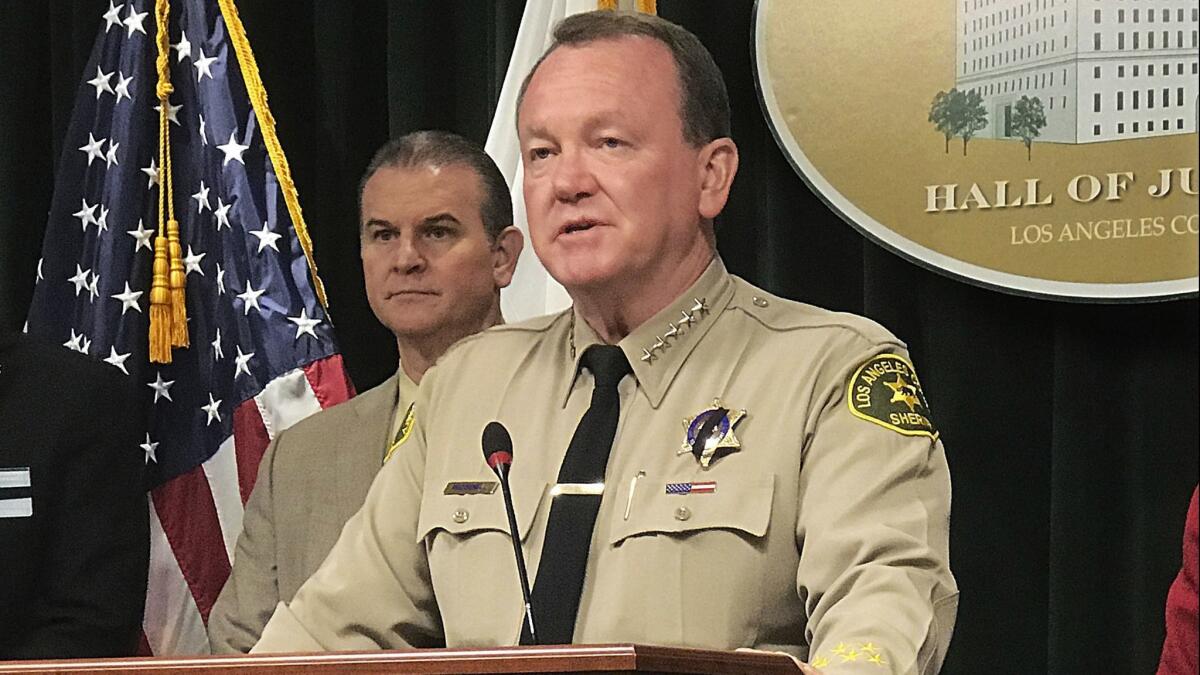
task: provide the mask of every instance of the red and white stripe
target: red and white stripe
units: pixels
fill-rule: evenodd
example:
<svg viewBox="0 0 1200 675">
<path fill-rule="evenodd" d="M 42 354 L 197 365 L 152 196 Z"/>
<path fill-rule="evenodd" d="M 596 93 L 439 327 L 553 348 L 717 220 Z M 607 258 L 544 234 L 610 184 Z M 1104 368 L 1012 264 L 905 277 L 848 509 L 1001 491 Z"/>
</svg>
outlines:
<svg viewBox="0 0 1200 675">
<path fill-rule="evenodd" d="M 229 574 L 242 521 L 244 505 L 254 485 L 260 461 L 270 440 L 283 430 L 307 416 L 353 397 L 353 388 L 346 375 L 340 355 L 334 355 L 286 373 L 267 384 L 261 393 L 239 405 L 234 411 L 233 433 L 207 462 L 151 491 L 151 547 L 149 581 L 144 622 L 145 646 L 151 654 L 163 655 L 201 654 L 210 652 L 205 628 L 209 613 Z"/>
</svg>

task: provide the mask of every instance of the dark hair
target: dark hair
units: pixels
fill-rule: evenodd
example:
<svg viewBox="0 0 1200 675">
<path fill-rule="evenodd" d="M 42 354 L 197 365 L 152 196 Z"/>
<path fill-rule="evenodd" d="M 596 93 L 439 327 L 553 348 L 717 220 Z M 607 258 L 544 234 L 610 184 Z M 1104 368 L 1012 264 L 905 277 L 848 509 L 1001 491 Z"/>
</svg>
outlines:
<svg viewBox="0 0 1200 675">
<path fill-rule="evenodd" d="M 408 168 L 425 166 L 437 168 L 459 165 L 472 169 L 478 177 L 483 194 L 480 207 L 480 215 L 486 233 L 493 241 L 507 227 L 513 224 L 514 220 L 511 196 L 505 178 L 489 155 L 477 144 L 455 133 L 437 130 L 415 131 L 390 140 L 377 151 L 368 165 L 358 186 L 358 200 L 361 213 L 362 197 L 367 182 L 382 167 Z"/>
<path fill-rule="evenodd" d="M 699 146 L 715 139 L 731 135 L 729 99 L 723 77 L 710 53 L 694 34 L 678 25 L 654 15 L 640 13 L 600 10 L 568 16 L 554 29 L 553 42 L 523 81 L 517 100 L 518 112 L 529 84 L 538 69 L 548 56 L 561 46 L 582 46 L 593 42 L 628 37 L 647 37 L 658 41 L 669 49 L 674 59 L 681 95 L 679 112 L 685 140 L 694 146 Z"/>
</svg>

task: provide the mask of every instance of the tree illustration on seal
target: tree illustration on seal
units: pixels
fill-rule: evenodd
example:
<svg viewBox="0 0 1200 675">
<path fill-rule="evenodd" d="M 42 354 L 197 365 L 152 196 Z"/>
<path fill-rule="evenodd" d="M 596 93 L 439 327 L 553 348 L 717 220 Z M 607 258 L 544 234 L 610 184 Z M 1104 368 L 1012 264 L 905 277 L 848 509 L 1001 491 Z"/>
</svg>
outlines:
<svg viewBox="0 0 1200 675">
<path fill-rule="evenodd" d="M 928 119 L 945 138 L 945 152 L 949 153 L 949 141 L 957 135 L 963 139 L 963 156 L 967 155 L 967 144 L 974 135 L 987 126 L 987 114 L 982 101 L 982 95 L 977 91 L 965 92 L 952 87 L 949 91 L 940 91 L 933 97 Z"/>
<path fill-rule="evenodd" d="M 1027 161 L 1031 161 L 1031 147 L 1033 140 L 1040 135 L 1040 130 L 1047 125 L 1043 104 L 1039 97 L 1023 96 L 1014 104 L 1011 125 L 1013 135 L 1021 138 L 1027 150 Z"/>
</svg>

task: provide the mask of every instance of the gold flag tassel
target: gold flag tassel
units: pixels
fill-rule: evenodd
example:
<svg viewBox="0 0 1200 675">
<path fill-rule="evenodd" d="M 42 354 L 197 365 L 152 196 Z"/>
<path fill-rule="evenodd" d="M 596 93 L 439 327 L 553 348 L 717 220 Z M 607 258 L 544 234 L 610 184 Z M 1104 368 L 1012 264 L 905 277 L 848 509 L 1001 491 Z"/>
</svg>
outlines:
<svg viewBox="0 0 1200 675">
<path fill-rule="evenodd" d="M 636 11 L 647 14 L 657 14 L 657 5 L 656 0 L 636 0 L 635 5 Z M 617 0 L 597 0 L 597 10 L 606 11 L 613 11 L 618 10 L 621 3 Z M 626 7 L 630 6 L 627 3 Z"/>
<path fill-rule="evenodd" d="M 185 299 L 186 276 L 183 267 L 178 225 L 173 208 L 171 157 L 169 145 L 169 98 L 174 89 L 170 82 L 168 21 L 170 0 L 156 0 L 157 46 L 156 66 L 158 77 L 156 93 L 160 103 L 159 128 L 159 171 L 158 232 L 156 237 L 150 301 L 150 361 L 157 363 L 171 363 L 171 348 L 178 346 L 186 347 L 189 343 Z"/>
<path fill-rule="evenodd" d="M 166 364 L 172 362 L 171 347 L 171 301 L 169 285 L 169 267 L 167 257 L 168 242 L 166 237 L 160 235 L 155 237 L 155 244 L 150 303 L 149 354 L 150 362 Z"/>
</svg>

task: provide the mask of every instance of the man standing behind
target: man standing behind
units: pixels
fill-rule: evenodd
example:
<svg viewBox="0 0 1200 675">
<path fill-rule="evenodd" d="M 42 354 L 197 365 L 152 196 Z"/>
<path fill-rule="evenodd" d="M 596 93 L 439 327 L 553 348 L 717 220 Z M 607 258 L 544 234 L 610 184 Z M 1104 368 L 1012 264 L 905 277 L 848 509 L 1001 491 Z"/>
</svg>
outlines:
<svg viewBox="0 0 1200 675">
<path fill-rule="evenodd" d="M 137 409 L 128 379 L 115 369 L 55 345 L 42 345 L 27 335 L 0 332 L 0 659 L 56 659 L 134 655 L 145 602 L 149 549 L 148 509 L 143 483 L 143 453 L 138 450 L 140 421 L 128 411 Z"/>
<path fill-rule="evenodd" d="M 527 80 L 517 119 L 531 242 L 548 272 L 566 288 L 575 306 L 560 314 L 492 330 L 457 343 L 427 375 L 417 404 L 430 413 L 418 419 L 411 446 L 384 470 L 324 564 L 268 624 L 255 651 L 572 643 L 639 643 L 785 652 L 830 675 L 937 673 L 955 621 L 957 591 L 948 562 L 949 475 L 945 454 L 904 343 L 868 319 L 819 309 L 773 296 L 728 273 L 715 249 L 714 219 L 724 207 L 738 164 L 724 83 L 713 59 L 692 33 L 656 17 L 597 12 L 570 16 L 556 28 L 554 42 Z M 513 461 L 509 475 L 518 533 L 531 576 L 532 623 L 525 616 L 502 498 L 464 488 L 494 478 L 480 451 L 481 433 L 494 419 L 510 431 Z"/>
<path fill-rule="evenodd" d="M 365 287 L 373 313 L 396 337 L 401 363 L 395 376 L 350 401 L 305 419 L 276 437 L 264 455 L 254 491 L 249 499 L 230 577 L 212 611 L 208 628 L 214 653 L 246 652 L 254 645 L 277 603 L 289 600 L 332 548 L 346 520 L 358 510 L 377 471 L 406 441 L 416 415 L 413 404 L 422 375 L 453 342 L 501 322 L 500 289 L 509 284 L 524 241 L 519 230 L 512 226 L 513 212 L 508 187 L 490 157 L 470 141 L 448 132 L 424 131 L 405 135 L 384 145 L 370 162 L 360 186 L 360 238 Z"/>
</svg>

